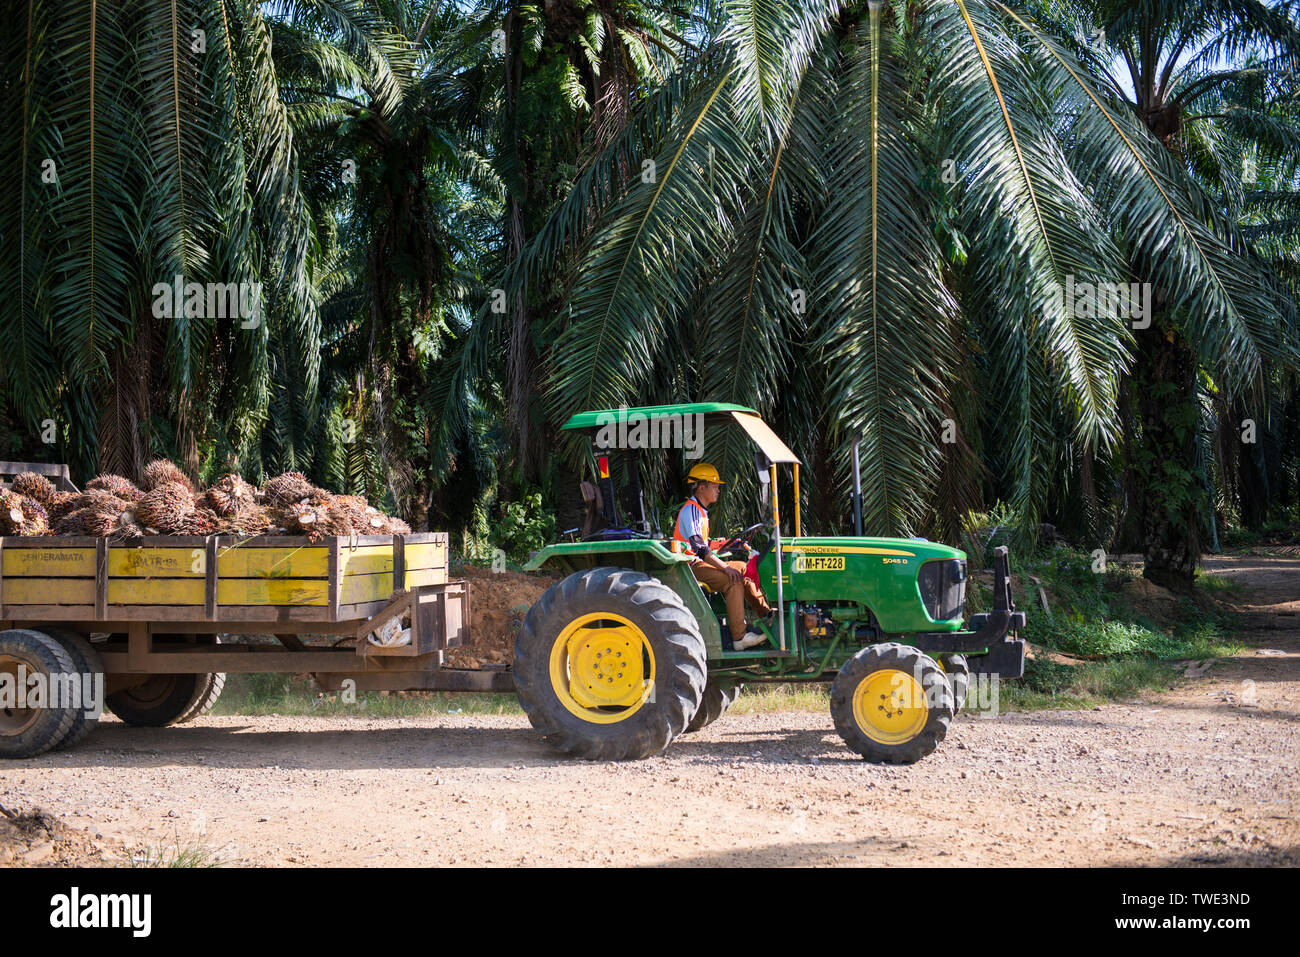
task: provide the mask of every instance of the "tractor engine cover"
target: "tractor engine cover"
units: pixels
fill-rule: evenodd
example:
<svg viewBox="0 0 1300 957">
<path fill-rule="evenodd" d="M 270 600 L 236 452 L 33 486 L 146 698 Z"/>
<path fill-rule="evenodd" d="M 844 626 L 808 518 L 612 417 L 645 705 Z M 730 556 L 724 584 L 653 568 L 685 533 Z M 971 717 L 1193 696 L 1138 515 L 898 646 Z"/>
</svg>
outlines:
<svg viewBox="0 0 1300 957">
<path fill-rule="evenodd" d="M 952 631 L 961 629 L 967 576 L 965 553 L 949 546 L 921 539 L 850 537 L 787 538 L 782 540 L 783 599 L 821 609 L 833 604 L 854 604 L 871 613 L 883 634 Z M 776 595 L 776 558 L 774 549 L 763 555 L 757 569 L 760 587 L 769 598 Z"/>
</svg>

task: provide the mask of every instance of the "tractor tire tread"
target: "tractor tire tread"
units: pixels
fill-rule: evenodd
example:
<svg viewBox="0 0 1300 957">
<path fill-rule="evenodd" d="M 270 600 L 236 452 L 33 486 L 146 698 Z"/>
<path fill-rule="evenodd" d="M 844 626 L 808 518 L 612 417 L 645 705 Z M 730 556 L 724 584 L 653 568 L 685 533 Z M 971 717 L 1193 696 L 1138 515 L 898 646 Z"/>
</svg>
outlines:
<svg viewBox="0 0 1300 957">
<path fill-rule="evenodd" d="M 662 752 L 684 729 L 699 706 L 706 682 L 705 648 L 696 620 L 668 585 L 642 572 L 614 567 L 599 567 L 576 572 L 549 588 L 529 610 L 515 643 L 514 671 L 517 695 L 527 716 L 542 738 L 558 750 L 591 760 L 636 760 Z M 623 606 L 618 612 L 641 617 L 653 646 L 658 638 L 655 697 L 624 721 L 606 725 L 584 722 L 564 708 L 551 688 L 549 672 L 551 647 L 564 625 L 587 606 L 593 611 L 610 610 L 607 597 L 616 595 Z"/>
<path fill-rule="evenodd" d="M 873 672 L 888 668 L 914 675 L 928 666 L 934 674 L 942 677 L 943 673 L 934 661 L 915 647 L 894 642 L 865 646 L 845 663 L 832 683 L 830 698 L 830 708 L 836 730 L 848 747 L 872 763 L 911 764 L 932 753 L 945 738 L 953 718 L 953 690 L 946 678 L 934 686 L 933 679 L 921 681 L 928 698 L 933 686 L 939 700 L 929 707 L 926 725 L 915 737 L 898 744 L 885 744 L 873 740 L 864 733 L 855 720 L 852 703 L 854 692 L 860 682 Z"/>
</svg>

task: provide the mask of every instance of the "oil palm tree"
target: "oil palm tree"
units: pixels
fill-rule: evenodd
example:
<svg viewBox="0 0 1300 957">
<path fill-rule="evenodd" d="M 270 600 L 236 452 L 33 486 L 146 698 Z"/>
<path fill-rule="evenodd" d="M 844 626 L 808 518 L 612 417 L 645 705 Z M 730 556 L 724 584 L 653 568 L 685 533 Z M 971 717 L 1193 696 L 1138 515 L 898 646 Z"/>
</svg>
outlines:
<svg viewBox="0 0 1300 957">
<path fill-rule="evenodd" d="M 1296 164 L 1300 154 L 1300 119 L 1296 107 L 1300 69 L 1300 21 L 1295 3 L 1193 3 L 1180 0 L 1134 5 L 1106 1 L 1045 5 L 1040 13 L 1112 99 L 1123 104 L 1167 151 L 1168 161 L 1192 185 L 1193 215 L 1229 248 L 1204 279 L 1229 292 L 1222 306 L 1187 301 L 1167 291 L 1151 267 L 1161 250 L 1133 245 L 1128 253 L 1135 277 L 1155 282 L 1154 310 L 1149 327 L 1135 334 L 1135 361 L 1125 388 L 1127 480 L 1135 543 L 1145 551 L 1147 577 L 1182 588 L 1191 584 L 1205 526 L 1204 453 L 1198 453 L 1198 370 L 1212 378 L 1219 405 L 1233 413 L 1220 419 L 1238 437 L 1248 409 L 1264 410 L 1268 378 L 1294 366 L 1297 344 L 1292 304 L 1265 232 L 1242 227 L 1262 198 L 1248 183 L 1257 167 L 1278 172 L 1281 187 L 1267 200 L 1275 210 L 1296 203 Z M 1242 284 L 1252 283 L 1275 303 L 1250 306 Z M 1236 460 L 1249 476 L 1256 470 L 1254 450 L 1243 448 Z"/>
<path fill-rule="evenodd" d="M 293 11 L 276 25 L 276 58 L 310 174 L 305 185 L 309 203 L 332 228 L 324 243 L 330 276 L 322 308 L 325 337 L 326 402 L 335 419 L 350 419 L 353 442 L 326 441 L 335 458 L 329 470 L 337 486 L 390 494 L 398 510 L 414 527 L 425 528 L 437 480 L 444 478 L 450 466 L 439 448 L 446 350 L 466 322 L 462 298 L 482 285 L 481 275 L 493 252 L 484 234 L 499 222 L 499 186 L 484 155 L 485 118 L 480 114 L 487 48 L 476 43 L 465 14 L 450 5 L 396 1 L 370 5 L 375 21 L 366 31 L 372 45 L 357 55 L 341 48 L 334 25 Z"/>
<path fill-rule="evenodd" d="M 1197 181 L 1105 79 L 1031 9 L 992 0 L 820 3 L 734 1 L 720 5 L 721 31 L 640 105 L 626 131 L 577 182 L 531 247 L 542 263 L 564 250 L 572 271 L 566 307 L 550 325 L 546 400 L 555 417 L 578 408 L 679 396 L 746 402 L 778 420 L 817 471 L 808 511 L 823 526 L 841 520 L 851 442 L 862 443 L 866 525 L 878 532 L 907 533 L 937 524 L 936 489 L 975 496 L 980 486 L 1012 499 L 1029 525 L 1061 494 L 1062 462 L 1116 447 L 1122 436 L 1117 393 L 1135 344 L 1130 316 L 1078 307 L 1060 292 L 1078 282 L 1150 280 L 1223 368 L 1225 382 L 1244 389 L 1267 359 L 1294 361 L 1287 301 L 1266 264 L 1249 254 L 1234 223 L 1223 221 Z M 617 175 L 612 158 L 618 148 L 654 162 L 658 175 L 652 182 Z M 750 471 L 737 449 L 727 455 L 730 471 Z M 976 503 L 947 498 L 939 513 Z"/>
<path fill-rule="evenodd" d="M 0 389 L 31 430 L 45 420 L 57 420 L 61 451 L 84 475 L 98 467 L 133 475 L 154 454 L 176 455 L 193 471 L 252 459 L 255 465 L 276 393 L 269 371 L 278 364 L 295 370 L 289 405 L 309 404 L 314 394 L 319 332 L 312 220 L 299 192 L 299 163 L 271 55 L 271 27 L 258 4 L 241 0 L 206 0 L 118 5 L 16 0 L 5 7 L 6 22 L 23 28 L 7 32 L 0 64 L 7 95 L 0 147 L 15 188 L 0 199 L 0 228 L 6 249 L 0 265 L 0 348 L 5 353 Z M 261 283 L 260 316 L 236 321 L 174 310 L 173 316 L 155 316 L 156 287 L 180 276 L 187 282 Z M 347 43 L 362 44 L 365 15 L 360 2 L 303 4 L 335 24 Z M 268 424 L 290 444 L 288 414 Z M 292 463 L 305 453 L 285 447 L 283 458 Z"/>
</svg>

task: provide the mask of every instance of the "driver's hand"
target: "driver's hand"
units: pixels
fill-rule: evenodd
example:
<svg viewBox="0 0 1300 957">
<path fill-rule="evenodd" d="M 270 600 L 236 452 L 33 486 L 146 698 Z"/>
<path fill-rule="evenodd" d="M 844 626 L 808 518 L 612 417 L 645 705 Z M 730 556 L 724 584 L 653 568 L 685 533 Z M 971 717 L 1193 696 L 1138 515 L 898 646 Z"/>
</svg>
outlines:
<svg viewBox="0 0 1300 957">
<path fill-rule="evenodd" d="M 740 583 L 743 579 L 744 575 L 741 571 L 731 566 L 727 566 L 727 573 L 730 579 L 734 583 Z"/>
</svg>

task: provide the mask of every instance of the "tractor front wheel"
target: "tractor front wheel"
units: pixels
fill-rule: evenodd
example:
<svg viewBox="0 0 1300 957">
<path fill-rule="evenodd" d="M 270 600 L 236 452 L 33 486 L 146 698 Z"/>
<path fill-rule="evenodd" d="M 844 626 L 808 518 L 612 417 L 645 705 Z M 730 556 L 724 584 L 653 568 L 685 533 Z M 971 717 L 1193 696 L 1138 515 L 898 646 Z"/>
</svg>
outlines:
<svg viewBox="0 0 1300 957">
<path fill-rule="evenodd" d="M 947 677 L 952 688 L 954 696 L 953 711 L 955 715 L 963 709 L 966 701 L 970 678 L 970 669 L 966 657 L 960 654 L 942 654 L 937 656 L 936 660 Z"/>
<path fill-rule="evenodd" d="M 705 645 L 694 617 L 671 587 L 645 573 L 616 567 L 603 567 L 576 572 L 547 590 L 529 611 L 515 642 L 514 674 L 518 698 L 531 723 L 553 747 L 580 757 L 603 760 L 637 759 L 660 753 L 683 731 L 700 706 L 706 680 Z"/>
<path fill-rule="evenodd" d="M 864 647 L 843 665 L 832 685 L 830 707 L 836 729 L 848 746 L 869 761 L 885 763 L 912 763 L 933 752 L 946 735 L 953 716 L 953 689 L 936 661 L 913 647 L 892 642 Z"/>
</svg>

